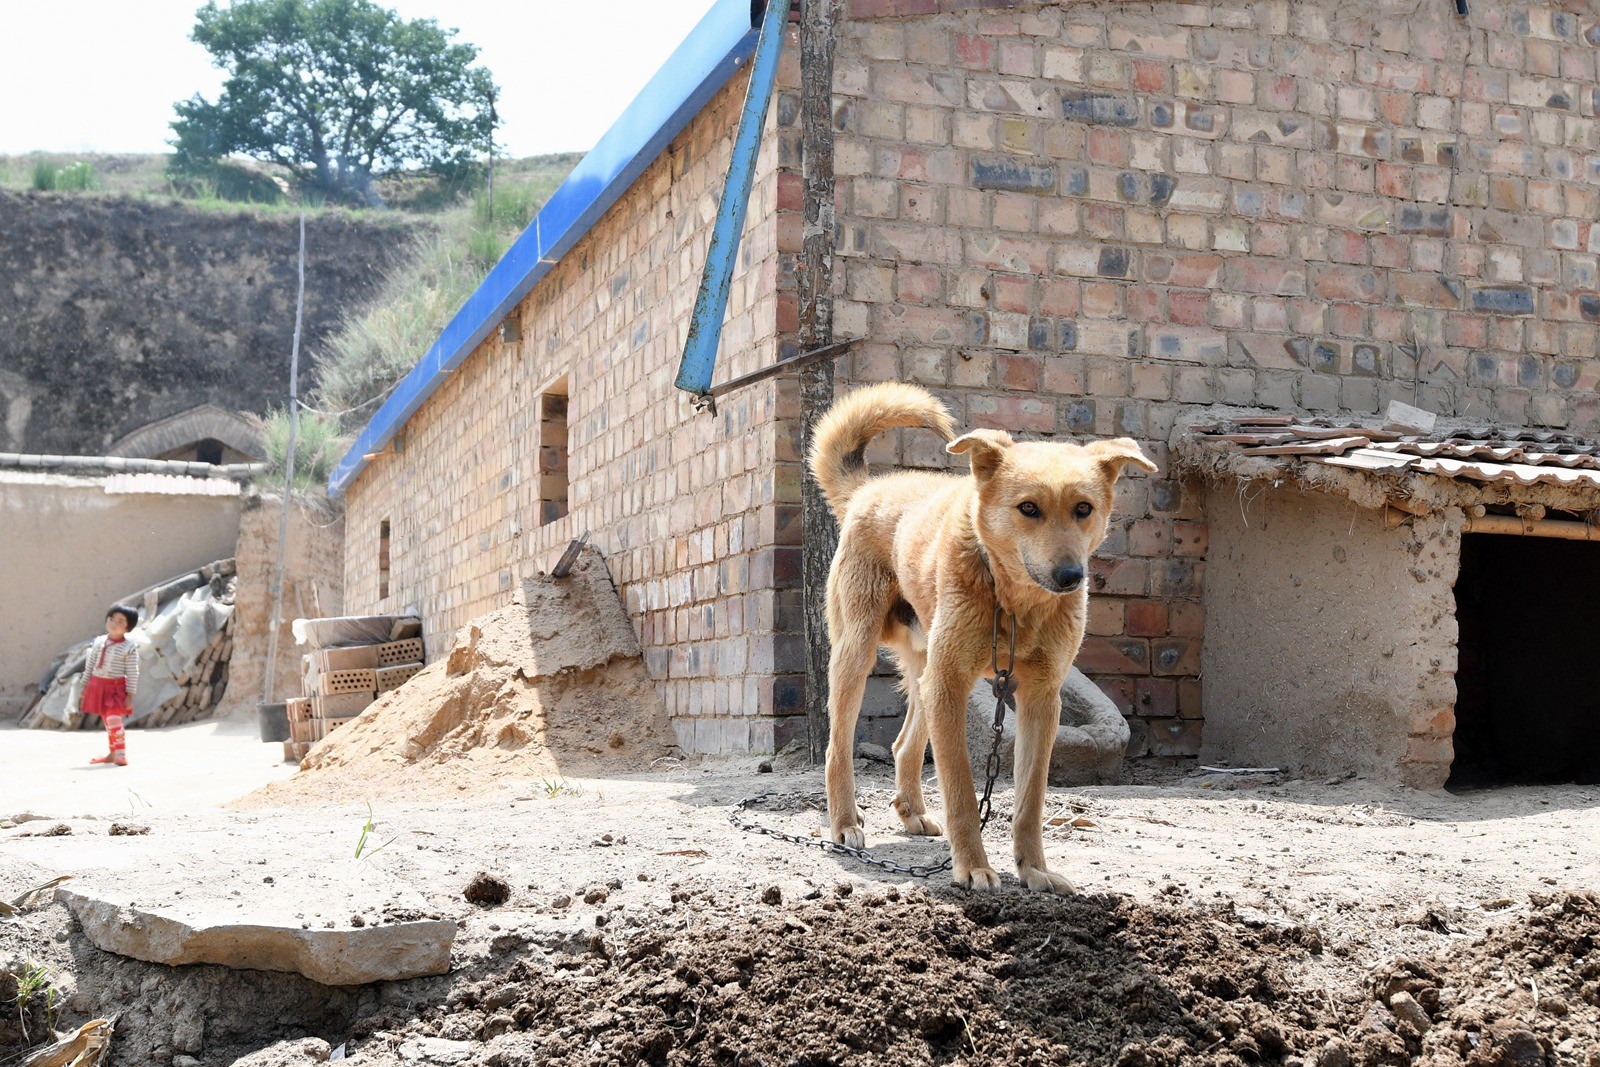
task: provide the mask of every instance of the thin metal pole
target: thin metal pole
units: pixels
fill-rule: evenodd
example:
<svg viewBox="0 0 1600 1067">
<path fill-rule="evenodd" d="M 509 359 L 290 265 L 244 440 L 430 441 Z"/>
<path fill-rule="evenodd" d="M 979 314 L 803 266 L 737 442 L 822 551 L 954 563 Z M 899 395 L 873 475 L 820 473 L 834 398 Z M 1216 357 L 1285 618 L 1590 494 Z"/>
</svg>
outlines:
<svg viewBox="0 0 1600 1067">
<path fill-rule="evenodd" d="M 804 187 L 804 220 L 802 253 L 797 265 L 800 346 L 803 351 L 829 348 L 833 340 L 831 295 L 835 222 L 835 199 L 832 98 L 835 40 L 835 0 L 801 0 L 802 168 Z M 802 481 L 802 609 L 806 655 L 806 712 L 812 764 L 824 762 L 829 732 L 829 641 L 825 609 L 827 577 L 837 545 L 837 524 L 815 480 L 807 472 Z M 819 360 L 800 370 L 803 455 L 810 456 L 815 427 L 833 401 L 835 368 L 832 360 Z"/>
<path fill-rule="evenodd" d="M 293 490 L 298 419 L 298 365 L 302 328 L 305 281 L 305 214 L 301 212 L 299 218 L 299 248 L 297 265 L 298 283 L 289 386 L 289 428 L 287 448 L 285 484 L 281 504 L 276 562 L 271 583 L 272 604 L 269 627 L 267 656 L 262 703 L 272 703 L 279 632 L 281 621 L 283 583 L 290 502 Z"/>
</svg>

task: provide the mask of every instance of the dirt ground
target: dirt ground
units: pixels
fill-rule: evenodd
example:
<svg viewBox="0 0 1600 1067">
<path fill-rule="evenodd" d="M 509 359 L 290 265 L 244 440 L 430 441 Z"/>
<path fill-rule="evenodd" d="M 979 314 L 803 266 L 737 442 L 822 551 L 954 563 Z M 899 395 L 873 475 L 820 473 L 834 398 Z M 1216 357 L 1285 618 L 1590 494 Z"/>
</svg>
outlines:
<svg viewBox="0 0 1600 1067">
<path fill-rule="evenodd" d="M 819 776 L 804 767 L 759 774 L 755 760 L 691 763 L 664 758 L 648 772 L 604 777 L 505 778 L 470 798 L 374 802 L 373 851 L 353 857 L 367 801 L 321 795 L 295 806 L 140 810 L 143 835 L 109 835 L 128 814 L 54 790 L 25 804 L 32 817 L 0 829 L 0 896 L 58 873 L 117 883 L 154 908 L 184 893 L 274 902 L 320 925 L 387 922 L 381 900 L 399 893 L 459 925 L 449 976 L 334 990 L 291 975 L 141 964 L 93 949 L 59 903 L 0 925 L 0 954 L 46 967 L 58 1030 L 103 1012 L 122 1011 L 114 1063 L 230 1064 L 306 1063 L 340 1045 L 352 1063 L 585 1064 L 1306 1064 L 1600 1065 L 1600 903 L 1600 788 L 1512 788 L 1457 796 L 1382 789 L 1359 780 L 1330 783 L 1138 772 L 1144 784 L 1051 791 L 1050 862 L 1076 880 L 1084 895 L 1051 899 L 1024 892 L 1012 877 L 993 897 L 871 870 L 853 860 L 738 830 L 727 821 L 733 803 L 768 789 L 783 794 L 754 817 L 803 836 L 820 827 Z M 862 763 L 870 842 L 903 862 L 942 859 L 943 842 L 902 837 L 888 808 L 889 768 Z M 997 868 L 1006 871 L 1009 790 L 985 839 Z M 464 893 L 481 871 L 505 883 L 503 904 L 469 903 Z M 333 877 L 370 887 L 371 894 L 328 892 Z M 14 780 L 10 744 L 0 748 L 0 782 Z"/>
<path fill-rule="evenodd" d="M 292 775 L 296 767 L 282 763 L 282 744 L 262 744 L 253 718 L 249 722 L 212 720 L 155 730 L 136 729 L 128 732 L 129 766 L 121 768 L 88 765 L 88 758 L 105 753 L 104 730 L 59 731 L 18 729 L 13 723 L 0 723 L 0 819 L 38 810 L 57 816 L 131 816 L 153 811 L 180 812 L 217 806 L 249 790 Z"/>
</svg>

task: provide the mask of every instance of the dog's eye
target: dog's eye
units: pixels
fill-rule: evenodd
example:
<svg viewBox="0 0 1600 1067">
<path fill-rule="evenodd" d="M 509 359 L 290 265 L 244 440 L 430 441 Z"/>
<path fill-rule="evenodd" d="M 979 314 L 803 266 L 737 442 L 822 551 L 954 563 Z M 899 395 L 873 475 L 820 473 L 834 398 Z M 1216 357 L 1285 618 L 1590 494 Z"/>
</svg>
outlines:
<svg viewBox="0 0 1600 1067">
<path fill-rule="evenodd" d="M 1024 501 L 1018 505 L 1018 509 L 1024 516 L 1031 517 L 1037 517 L 1041 514 L 1040 510 L 1036 504 L 1030 501 Z"/>
<path fill-rule="evenodd" d="M 1089 517 L 1094 511 L 1093 505 L 1087 502 L 1079 502 L 1074 509 L 1074 513 L 1080 520 Z"/>
</svg>

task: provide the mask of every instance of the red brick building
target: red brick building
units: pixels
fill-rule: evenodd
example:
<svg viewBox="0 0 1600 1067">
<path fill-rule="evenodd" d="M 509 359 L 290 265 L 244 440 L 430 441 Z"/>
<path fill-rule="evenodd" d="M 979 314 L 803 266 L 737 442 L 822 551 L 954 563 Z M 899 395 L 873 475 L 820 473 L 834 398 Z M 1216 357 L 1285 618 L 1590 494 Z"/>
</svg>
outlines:
<svg viewBox="0 0 1600 1067">
<path fill-rule="evenodd" d="M 1580 0 L 1506 4 L 1366 0 L 1124 4 L 1113 0 L 850 0 L 842 5 L 834 82 L 837 213 L 834 336 L 865 338 L 840 365 L 843 382 L 894 379 L 923 383 L 948 401 L 959 424 L 1061 439 L 1130 434 L 1144 442 L 1164 474 L 1125 481 L 1112 534 L 1094 568 L 1089 635 L 1078 662 L 1130 715 L 1134 754 L 1194 755 L 1203 741 L 1202 641 L 1228 640 L 1206 630 L 1206 487 L 1170 476 L 1170 446 L 1184 416 L 1225 406 L 1359 420 L 1400 399 L 1446 417 L 1592 433 L 1600 419 L 1600 129 L 1600 15 Z M 803 730 L 797 385 L 771 380 L 730 397 L 715 418 L 694 412 L 672 385 L 746 81 L 731 63 L 751 48 L 747 3 L 714 5 L 699 54 L 724 50 L 638 148 L 565 248 L 507 259 L 392 407 L 380 414 L 335 480 L 348 499 L 346 596 L 351 610 L 420 609 L 433 647 L 586 529 L 608 560 L 686 749 L 765 750 Z M 793 349 L 798 316 L 793 267 L 801 243 L 797 47 L 791 39 L 766 128 L 717 376 L 748 372 Z M 882 439 L 869 461 L 941 467 L 947 459 L 928 434 Z"/>
</svg>

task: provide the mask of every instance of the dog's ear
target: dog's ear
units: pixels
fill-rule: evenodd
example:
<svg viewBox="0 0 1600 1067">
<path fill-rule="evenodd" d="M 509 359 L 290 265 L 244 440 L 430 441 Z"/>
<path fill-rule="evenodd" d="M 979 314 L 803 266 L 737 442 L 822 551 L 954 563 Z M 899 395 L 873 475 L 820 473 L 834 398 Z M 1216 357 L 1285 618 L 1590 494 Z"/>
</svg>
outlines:
<svg viewBox="0 0 1600 1067">
<path fill-rule="evenodd" d="M 996 471 L 1006 450 L 1014 444 L 1013 438 L 1004 431 L 992 429 L 978 429 L 957 438 L 946 446 L 947 452 L 954 454 L 971 453 L 971 469 L 976 480 L 980 483 L 987 481 Z"/>
<path fill-rule="evenodd" d="M 1096 441 L 1085 446 L 1086 450 L 1107 470 L 1110 480 L 1114 481 L 1121 476 L 1126 465 L 1131 464 L 1139 467 L 1148 472 L 1154 472 L 1158 469 L 1156 464 L 1146 457 L 1136 442 L 1129 438 L 1118 438 L 1108 440 Z"/>
</svg>

